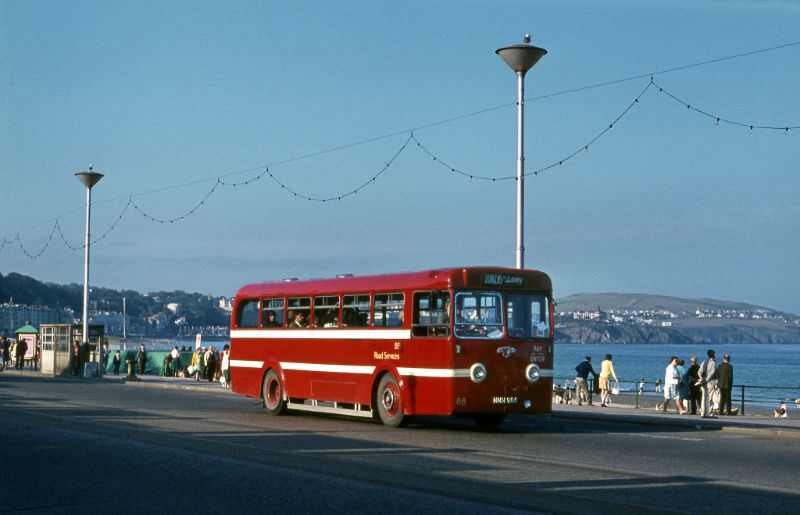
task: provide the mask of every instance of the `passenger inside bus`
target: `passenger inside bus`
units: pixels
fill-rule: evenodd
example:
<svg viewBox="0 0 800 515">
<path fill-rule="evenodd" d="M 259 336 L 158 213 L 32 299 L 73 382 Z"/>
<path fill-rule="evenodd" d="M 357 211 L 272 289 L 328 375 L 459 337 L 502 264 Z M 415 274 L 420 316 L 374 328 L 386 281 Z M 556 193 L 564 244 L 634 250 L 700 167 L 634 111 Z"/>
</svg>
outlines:
<svg viewBox="0 0 800 515">
<path fill-rule="evenodd" d="M 303 328 L 307 326 L 307 322 L 305 320 L 304 313 L 298 311 L 298 312 L 294 313 L 294 319 L 289 326 L 291 328 Z"/>
<path fill-rule="evenodd" d="M 338 327 L 338 317 L 336 312 L 332 310 L 328 314 L 327 320 L 328 320 L 324 325 L 325 328 L 333 328 Z"/>
<path fill-rule="evenodd" d="M 274 311 L 268 311 L 267 314 L 267 319 L 264 323 L 264 327 L 279 327 L 282 325 L 276 320 L 276 316 Z"/>
</svg>

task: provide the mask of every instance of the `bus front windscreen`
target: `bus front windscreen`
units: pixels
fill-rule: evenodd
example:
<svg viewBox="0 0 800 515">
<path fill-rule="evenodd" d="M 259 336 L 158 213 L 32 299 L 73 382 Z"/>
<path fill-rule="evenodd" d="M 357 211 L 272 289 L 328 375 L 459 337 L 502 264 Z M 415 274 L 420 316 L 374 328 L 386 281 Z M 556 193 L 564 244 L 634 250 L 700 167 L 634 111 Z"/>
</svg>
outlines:
<svg viewBox="0 0 800 515">
<path fill-rule="evenodd" d="M 508 336 L 512 338 L 546 338 L 550 337 L 549 310 L 548 297 L 542 294 L 524 293 L 506 294 L 508 332 Z"/>
<path fill-rule="evenodd" d="M 496 292 L 483 292 L 457 292 L 455 296 L 455 322 L 454 331 L 456 336 L 462 338 L 485 338 L 498 339 L 503 337 L 502 302 L 501 295 Z"/>
</svg>

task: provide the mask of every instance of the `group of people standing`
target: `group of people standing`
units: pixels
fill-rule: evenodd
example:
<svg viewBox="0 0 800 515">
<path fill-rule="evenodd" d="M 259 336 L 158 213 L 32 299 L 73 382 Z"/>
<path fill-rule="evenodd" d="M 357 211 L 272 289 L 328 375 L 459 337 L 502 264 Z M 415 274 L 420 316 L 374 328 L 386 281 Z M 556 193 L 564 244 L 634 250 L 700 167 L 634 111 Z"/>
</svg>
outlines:
<svg viewBox="0 0 800 515">
<path fill-rule="evenodd" d="M 690 365 L 687 369 L 683 360 L 675 356 L 671 356 L 665 371 L 664 384 L 664 401 L 661 407 L 663 412 L 667 413 L 671 400 L 680 415 L 688 413 L 697 414 L 698 410 L 701 417 L 706 418 L 715 418 L 719 415 L 732 415 L 731 395 L 733 384 L 733 367 L 730 363 L 730 355 L 724 355 L 722 363 L 717 364 L 714 350 L 710 348 L 707 352 L 707 358 L 699 365 L 695 356 L 690 357 Z"/>
<path fill-rule="evenodd" d="M 16 369 L 21 370 L 24 368 L 26 354 L 28 353 L 28 342 L 24 339 L 20 339 L 13 343 L 4 335 L 0 335 L 0 352 L 2 355 L 2 363 L 0 366 L 0 372 L 12 366 Z M 33 354 L 29 361 L 31 368 L 37 369 L 39 359 L 38 349 L 34 349 Z"/>
<path fill-rule="evenodd" d="M 583 361 L 576 366 L 575 393 L 578 405 L 586 402 L 590 405 L 592 404 L 587 385 L 589 373 L 593 375 L 598 385 L 598 389 L 601 396 L 601 407 L 609 407 L 611 402 L 611 392 L 619 390 L 619 381 L 613 366 L 612 355 L 606 354 L 602 363 L 600 373 L 595 372 L 591 363 L 591 356 L 586 356 Z M 614 378 L 614 386 L 611 385 L 611 378 Z"/>
<path fill-rule="evenodd" d="M 230 346 L 226 343 L 220 353 L 214 345 L 206 348 L 198 347 L 192 354 L 190 366 L 184 369 L 181 360 L 182 354 L 176 345 L 164 358 L 163 364 L 163 375 L 174 377 L 194 377 L 195 381 L 206 380 L 210 382 L 219 380 L 224 387 L 228 388 L 230 384 Z M 147 363 L 147 352 L 145 346 L 141 345 L 137 353 L 136 358 L 140 374 L 144 375 Z"/>
<path fill-rule="evenodd" d="M 732 415 L 731 395 L 733 384 L 733 370 L 729 355 L 724 355 L 722 363 L 717 364 L 714 350 L 710 348 L 707 352 L 707 358 L 699 365 L 695 356 L 690 357 L 690 365 L 687 369 L 684 361 L 675 356 L 670 357 L 664 376 L 663 389 L 664 401 L 657 408 L 667 413 L 671 402 L 679 414 L 698 414 L 705 418 L 714 418 L 718 415 Z M 600 374 L 595 371 L 591 362 L 591 356 L 586 356 L 583 361 L 576 366 L 575 389 L 575 399 L 578 405 L 585 403 L 592 404 L 588 388 L 588 381 L 590 373 L 595 379 L 596 390 L 601 396 L 601 407 L 608 407 L 611 402 L 611 394 L 619 392 L 619 381 L 614 368 L 611 354 L 606 354 L 602 363 Z M 639 392 L 643 393 L 644 381 L 639 385 Z M 659 379 L 657 386 L 661 384 Z"/>
<path fill-rule="evenodd" d="M 193 355 L 191 365 L 194 376 L 196 382 L 206 378 L 210 383 L 218 379 L 224 388 L 229 388 L 230 384 L 230 347 L 226 344 L 223 348 L 221 354 L 217 351 L 216 347 L 212 346 L 206 349 L 202 348 L 198 348 Z"/>
</svg>

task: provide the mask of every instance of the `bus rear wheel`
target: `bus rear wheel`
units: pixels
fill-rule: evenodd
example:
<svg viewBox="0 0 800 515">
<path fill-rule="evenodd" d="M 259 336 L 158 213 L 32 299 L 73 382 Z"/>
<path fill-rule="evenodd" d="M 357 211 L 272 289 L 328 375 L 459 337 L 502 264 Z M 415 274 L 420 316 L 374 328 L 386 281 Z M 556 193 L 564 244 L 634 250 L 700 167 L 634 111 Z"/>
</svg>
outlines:
<svg viewBox="0 0 800 515">
<path fill-rule="evenodd" d="M 473 419 L 475 423 L 480 429 L 487 430 L 493 430 L 499 427 L 506 418 L 506 414 L 483 414 L 479 415 L 475 415 Z"/>
<path fill-rule="evenodd" d="M 400 389 L 398 383 L 392 374 L 388 373 L 381 377 L 376 393 L 375 405 L 378 417 L 384 425 L 391 427 L 400 427 L 404 422 L 403 408 Z"/>
<path fill-rule="evenodd" d="M 274 369 L 270 369 L 265 376 L 263 384 L 262 395 L 264 406 L 268 414 L 273 415 L 279 415 L 283 413 L 285 409 L 284 393 L 282 383 L 278 374 Z"/>
</svg>

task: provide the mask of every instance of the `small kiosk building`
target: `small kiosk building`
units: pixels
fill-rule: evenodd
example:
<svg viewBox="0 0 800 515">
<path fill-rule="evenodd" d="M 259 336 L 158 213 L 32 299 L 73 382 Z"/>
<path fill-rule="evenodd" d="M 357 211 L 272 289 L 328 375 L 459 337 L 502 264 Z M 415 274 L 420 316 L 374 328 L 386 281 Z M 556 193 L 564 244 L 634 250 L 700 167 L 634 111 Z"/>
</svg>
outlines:
<svg viewBox="0 0 800 515">
<path fill-rule="evenodd" d="M 62 375 L 68 375 L 73 371 L 71 351 L 74 344 L 82 345 L 82 324 L 41 324 L 41 370 L 43 374 Z M 89 329 L 88 348 L 81 348 L 81 360 L 78 374 L 83 375 L 84 363 L 99 363 L 100 359 L 99 351 L 104 337 L 104 324 L 90 324 Z"/>
</svg>

